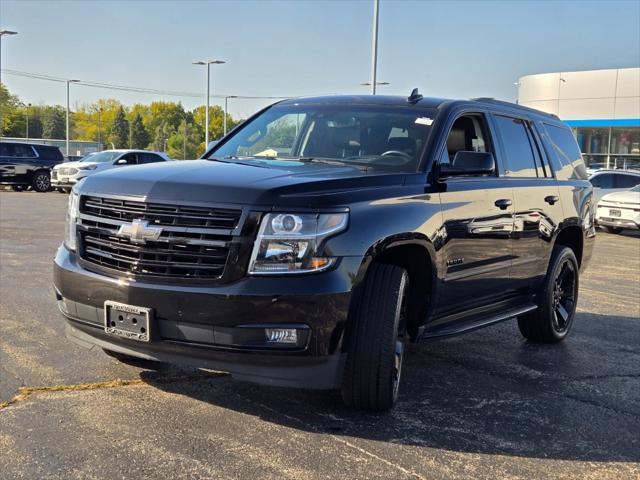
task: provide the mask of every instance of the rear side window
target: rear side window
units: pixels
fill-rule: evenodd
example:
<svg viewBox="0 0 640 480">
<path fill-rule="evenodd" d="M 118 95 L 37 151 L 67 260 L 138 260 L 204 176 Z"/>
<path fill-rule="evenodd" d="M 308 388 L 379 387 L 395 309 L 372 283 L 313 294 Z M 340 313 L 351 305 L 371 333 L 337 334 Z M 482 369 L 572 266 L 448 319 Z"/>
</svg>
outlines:
<svg viewBox="0 0 640 480">
<path fill-rule="evenodd" d="M 502 141 L 508 169 L 507 176 L 514 177 L 537 177 L 536 159 L 536 148 L 532 143 L 532 138 L 525 121 L 515 118 L 498 115 L 495 117 L 497 129 Z"/>
<path fill-rule="evenodd" d="M 46 146 L 35 146 L 36 150 L 37 150 L 40 157 L 45 159 L 57 161 L 63 161 L 63 156 L 58 147 L 54 147 Z"/>
<path fill-rule="evenodd" d="M 140 154 L 141 158 L 141 162 L 140 163 L 146 164 L 151 163 L 155 163 L 164 161 L 164 159 L 158 155 L 151 153 L 143 153 L 145 154 Z"/>
<path fill-rule="evenodd" d="M 614 188 L 614 179 L 612 174 L 600 174 L 602 175 L 597 175 L 593 177 L 590 181 L 593 186 L 599 188 L 607 189 Z"/>
<path fill-rule="evenodd" d="M 640 184 L 640 176 L 629 175 L 625 174 L 616 174 L 614 180 L 614 188 L 631 188 L 639 184 Z"/>
<path fill-rule="evenodd" d="M 548 134 L 549 143 L 553 149 L 551 153 L 559 164 L 556 166 L 556 170 L 562 172 L 561 176 L 565 178 L 587 178 L 586 168 L 579 148 L 573 134 L 568 128 L 564 128 L 548 124 L 545 124 L 545 128 Z"/>
<path fill-rule="evenodd" d="M 30 145 L 22 144 L 0 144 L 0 155 L 4 156 L 22 158 L 35 158 L 36 155 L 33 149 Z"/>
</svg>

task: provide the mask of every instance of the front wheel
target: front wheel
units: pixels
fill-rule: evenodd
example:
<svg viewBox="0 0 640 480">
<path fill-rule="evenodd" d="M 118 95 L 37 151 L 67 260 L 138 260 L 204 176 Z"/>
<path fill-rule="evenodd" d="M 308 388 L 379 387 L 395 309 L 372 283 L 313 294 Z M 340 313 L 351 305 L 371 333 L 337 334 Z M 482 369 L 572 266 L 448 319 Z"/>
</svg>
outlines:
<svg viewBox="0 0 640 480">
<path fill-rule="evenodd" d="M 562 341 L 569 333 L 572 327 L 576 311 L 578 297 L 579 277 L 579 265 L 572 249 L 562 246 L 556 246 L 553 251 L 544 284 L 538 296 L 538 309 L 519 317 L 518 324 L 520 331 L 525 338 L 532 341 L 554 343 Z"/>
<path fill-rule="evenodd" d="M 395 265 L 373 264 L 366 276 L 350 318 L 352 329 L 348 332 L 347 349 L 347 359 L 341 392 L 345 404 L 353 408 L 375 412 L 381 412 L 391 409 L 398 397 L 406 338 L 406 309 L 409 279 L 406 270 Z"/>
<path fill-rule="evenodd" d="M 43 171 L 39 171 L 34 174 L 32 181 L 32 187 L 35 191 L 40 193 L 49 191 L 51 187 L 50 175 L 49 172 Z"/>
<path fill-rule="evenodd" d="M 23 185 L 12 185 L 11 188 L 12 190 L 17 192 L 21 192 L 25 190 L 25 186 Z"/>
</svg>

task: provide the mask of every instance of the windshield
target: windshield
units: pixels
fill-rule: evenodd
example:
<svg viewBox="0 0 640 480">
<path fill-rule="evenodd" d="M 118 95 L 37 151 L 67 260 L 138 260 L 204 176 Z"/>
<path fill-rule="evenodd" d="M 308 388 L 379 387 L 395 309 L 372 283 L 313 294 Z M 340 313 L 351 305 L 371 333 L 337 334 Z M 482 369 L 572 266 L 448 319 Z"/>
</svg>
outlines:
<svg viewBox="0 0 640 480">
<path fill-rule="evenodd" d="M 78 161 L 83 162 L 99 162 L 97 163 L 106 162 L 110 162 L 114 160 L 123 152 L 107 151 L 102 151 L 104 152 L 94 153 L 90 154 Z"/>
<path fill-rule="evenodd" d="M 274 106 L 243 126 L 239 132 L 205 158 L 243 161 L 277 159 L 344 164 L 388 169 L 402 171 L 415 170 L 429 133 L 435 112 L 414 106 L 400 107 L 386 106 L 316 105 L 282 105 Z"/>
</svg>

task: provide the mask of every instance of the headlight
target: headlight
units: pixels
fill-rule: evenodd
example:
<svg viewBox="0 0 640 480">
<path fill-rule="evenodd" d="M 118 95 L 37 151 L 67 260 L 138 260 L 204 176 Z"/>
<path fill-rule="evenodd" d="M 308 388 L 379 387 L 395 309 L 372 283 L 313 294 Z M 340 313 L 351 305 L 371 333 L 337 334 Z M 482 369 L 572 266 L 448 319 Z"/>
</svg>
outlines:
<svg viewBox="0 0 640 480">
<path fill-rule="evenodd" d="M 319 256 L 323 240 L 346 229 L 348 221 L 348 213 L 322 214 L 270 213 L 263 218 L 253 250 L 249 267 L 249 273 L 255 275 L 299 273 L 318 272 L 329 268 L 336 262 L 335 258 Z"/>
<path fill-rule="evenodd" d="M 76 250 L 77 237 L 76 224 L 79 213 L 79 195 L 73 191 L 72 191 L 69 196 L 68 210 L 66 218 L 66 245 L 69 250 Z"/>
<path fill-rule="evenodd" d="M 97 168 L 97 164 L 89 164 L 91 165 L 81 166 L 76 167 L 80 170 L 94 170 Z"/>
</svg>

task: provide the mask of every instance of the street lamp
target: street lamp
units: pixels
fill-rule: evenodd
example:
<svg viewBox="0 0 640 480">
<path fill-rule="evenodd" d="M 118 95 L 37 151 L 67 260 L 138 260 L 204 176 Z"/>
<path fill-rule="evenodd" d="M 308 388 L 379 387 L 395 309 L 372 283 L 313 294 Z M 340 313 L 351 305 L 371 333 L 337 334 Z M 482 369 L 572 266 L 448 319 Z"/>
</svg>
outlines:
<svg viewBox="0 0 640 480">
<path fill-rule="evenodd" d="M 390 85 L 390 83 L 385 81 L 381 81 L 383 82 L 376 82 L 376 86 L 385 86 Z M 360 85 L 365 86 L 370 86 L 372 85 L 371 82 L 365 82 L 360 84 Z"/>
<path fill-rule="evenodd" d="M 69 147 L 70 125 L 69 118 L 70 112 L 70 89 L 69 87 L 71 83 L 78 83 L 80 80 L 66 80 L 66 92 L 67 96 L 66 113 L 66 155 L 68 160 L 69 152 Z"/>
<path fill-rule="evenodd" d="M 373 0 L 374 5 L 373 20 L 372 48 L 371 76 L 370 87 L 371 85 L 371 94 L 374 95 L 376 94 L 376 89 L 377 83 L 376 79 L 377 73 L 377 63 L 378 41 L 378 36 L 379 0 Z"/>
<path fill-rule="evenodd" d="M 26 138 L 28 141 L 29 137 L 29 110 L 32 104 L 30 103 L 28 103 L 26 107 Z"/>
<path fill-rule="evenodd" d="M 220 60 L 209 60 L 207 61 L 197 61 L 191 62 L 195 65 L 206 65 L 207 69 L 207 77 L 206 100 L 205 125 L 205 146 L 209 144 L 209 113 L 210 91 L 210 65 L 223 64 L 227 62 Z"/>
<path fill-rule="evenodd" d="M 513 82 L 513 84 L 516 88 L 516 99 L 515 103 L 518 104 L 519 104 L 519 88 L 521 85 L 521 84 L 518 80 L 517 82 Z"/>
<path fill-rule="evenodd" d="M 0 30 L 0 73 L 1 71 L 1 42 L 2 36 L 9 35 L 16 35 L 18 32 L 7 30 Z M 0 138 L 2 137 L 2 133 L 1 122 L 0 123 Z M 2 84 L 1 81 L 1 72 L 0 75 L 0 85 Z M 2 117 L 1 111 L 0 114 L 0 121 Z"/>
<path fill-rule="evenodd" d="M 224 124 L 223 135 L 226 136 L 227 132 L 227 117 L 228 103 L 228 99 L 233 98 L 239 98 L 235 95 L 230 95 L 232 96 L 225 96 L 225 100 L 224 117 Z"/>
<path fill-rule="evenodd" d="M 2 36 L 9 35 L 15 35 L 19 33 L 15 31 L 5 30 L 0 30 L 0 73 L 1 71 L 1 40 Z"/>
</svg>

